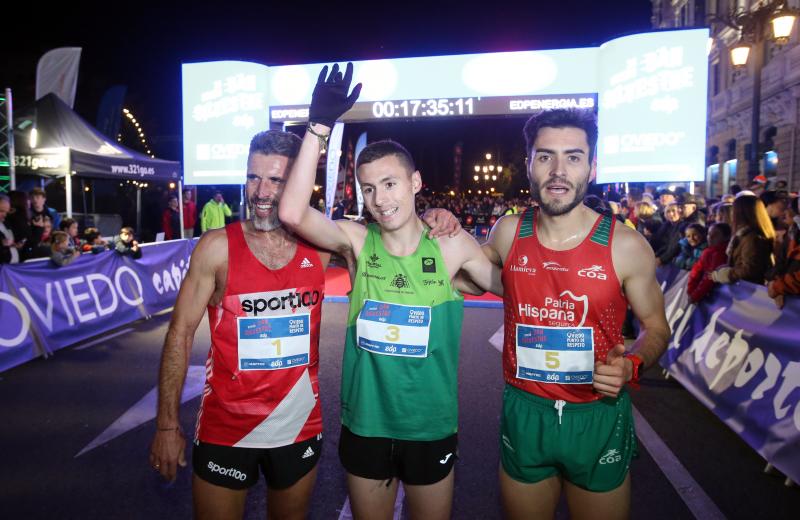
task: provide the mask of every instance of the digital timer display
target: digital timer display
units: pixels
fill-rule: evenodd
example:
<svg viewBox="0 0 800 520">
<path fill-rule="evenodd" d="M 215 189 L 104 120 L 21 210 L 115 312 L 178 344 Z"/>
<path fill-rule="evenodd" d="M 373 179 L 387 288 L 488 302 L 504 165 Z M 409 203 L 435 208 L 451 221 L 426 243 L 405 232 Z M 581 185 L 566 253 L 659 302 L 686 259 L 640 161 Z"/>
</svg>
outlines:
<svg viewBox="0 0 800 520">
<path fill-rule="evenodd" d="M 403 118 L 474 115 L 474 98 L 458 98 L 454 99 L 405 100 L 400 102 L 390 101 L 377 101 L 372 103 L 372 114 L 377 119 L 399 117 Z"/>
<path fill-rule="evenodd" d="M 342 118 L 342 122 L 359 122 L 390 119 L 403 120 L 525 114 L 540 110 L 559 108 L 595 109 L 597 102 L 597 94 L 585 93 L 586 94 L 473 97 L 395 100 L 358 102 Z M 305 122 L 308 117 L 308 105 L 270 107 L 270 119 L 274 122 Z"/>
</svg>

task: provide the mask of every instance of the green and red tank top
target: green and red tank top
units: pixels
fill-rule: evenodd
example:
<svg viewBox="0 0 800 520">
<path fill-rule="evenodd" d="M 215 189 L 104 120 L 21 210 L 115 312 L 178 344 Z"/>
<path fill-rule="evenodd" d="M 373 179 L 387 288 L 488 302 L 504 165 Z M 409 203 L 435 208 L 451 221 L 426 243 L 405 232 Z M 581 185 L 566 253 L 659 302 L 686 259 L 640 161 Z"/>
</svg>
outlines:
<svg viewBox="0 0 800 520">
<path fill-rule="evenodd" d="M 596 361 L 604 361 L 609 350 L 618 343 L 623 343 L 622 326 L 628 304 L 615 272 L 612 259 L 613 217 L 606 215 L 599 216 L 586 238 L 573 249 L 561 251 L 546 248 L 539 242 L 536 232 L 538 210 L 528 207 L 519 219 L 515 237 L 503 267 L 504 305 L 504 334 L 503 367 L 505 381 L 522 390 L 546 398 L 571 402 L 589 402 L 601 398 L 592 388 L 593 367 Z"/>
</svg>

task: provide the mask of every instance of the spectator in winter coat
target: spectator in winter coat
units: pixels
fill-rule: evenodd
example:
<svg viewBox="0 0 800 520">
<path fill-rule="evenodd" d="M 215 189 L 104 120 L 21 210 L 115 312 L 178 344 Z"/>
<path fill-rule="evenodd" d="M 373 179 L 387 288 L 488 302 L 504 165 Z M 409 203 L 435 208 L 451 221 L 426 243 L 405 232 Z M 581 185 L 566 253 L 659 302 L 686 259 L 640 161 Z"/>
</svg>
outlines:
<svg viewBox="0 0 800 520">
<path fill-rule="evenodd" d="M 98 229 L 94 227 L 89 227 L 84 230 L 82 248 L 82 252 L 90 252 L 93 254 L 97 254 L 108 249 L 108 244 L 102 237 Z"/>
<path fill-rule="evenodd" d="M 141 248 L 135 239 L 133 229 L 129 227 L 124 227 L 120 229 L 120 234 L 114 238 L 114 248 L 120 255 L 129 255 L 135 259 L 141 258 L 142 254 Z"/>
<path fill-rule="evenodd" d="M 51 244 L 51 253 L 50 258 L 53 263 L 60 267 L 65 266 L 71 263 L 80 255 L 80 251 L 70 246 L 69 237 L 65 231 L 56 231 L 52 233 Z"/>
<path fill-rule="evenodd" d="M 46 193 L 41 187 L 35 187 L 30 191 L 31 213 L 32 219 L 35 223 L 37 217 L 49 217 L 52 223 L 53 229 L 60 229 L 61 216 L 55 209 L 51 208 L 46 205 Z"/>
<path fill-rule="evenodd" d="M 162 230 L 164 233 L 165 240 L 181 239 L 181 230 L 179 206 L 177 196 L 171 195 L 168 200 L 167 206 L 162 213 Z"/>
<path fill-rule="evenodd" d="M 197 208 L 195 202 L 192 200 L 193 192 L 190 188 L 183 191 L 183 220 L 184 238 L 192 238 L 194 235 L 194 230 L 197 219 Z"/>
<path fill-rule="evenodd" d="M 670 263 L 680 251 L 680 247 L 679 242 L 682 237 L 681 222 L 682 216 L 680 206 L 676 203 L 671 203 L 665 208 L 664 213 L 665 219 L 661 227 L 658 232 L 654 237 L 652 245 L 655 252 L 657 265 L 666 265 Z"/>
<path fill-rule="evenodd" d="M 783 308 L 785 295 L 800 295 L 800 213 L 798 209 L 798 198 L 796 197 L 791 200 L 787 214 L 788 228 L 785 234 L 783 242 L 779 250 L 775 268 L 771 274 L 768 286 L 768 294 L 775 302 L 778 308 Z"/>
<path fill-rule="evenodd" d="M 706 240 L 706 227 L 698 223 L 693 223 L 686 227 L 684 234 L 684 238 L 680 239 L 679 243 L 680 247 L 680 252 L 673 260 L 673 264 L 681 269 L 690 270 L 700 257 L 703 251 L 707 247 Z"/>
<path fill-rule="evenodd" d="M 692 268 L 688 278 L 687 292 L 691 302 L 696 303 L 703 299 L 713 288 L 714 282 L 711 278 L 711 273 L 718 268 L 727 264 L 728 259 L 726 249 L 731 236 L 731 228 L 727 223 L 720 222 L 712 225 L 708 232 L 708 246 L 702 253 L 699 259 Z"/>
<path fill-rule="evenodd" d="M 734 235 L 729 244 L 727 251 L 729 259 L 727 267 L 722 267 L 712 273 L 712 280 L 721 283 L 731 283 L 741 280 L 763 285 L 767 273 L 772 267 L 773 246 L 775 237 L 775 232 L 764 205 L 758 197 L 743 192 L 738 195 L 733 204 Z"/>
</svg>

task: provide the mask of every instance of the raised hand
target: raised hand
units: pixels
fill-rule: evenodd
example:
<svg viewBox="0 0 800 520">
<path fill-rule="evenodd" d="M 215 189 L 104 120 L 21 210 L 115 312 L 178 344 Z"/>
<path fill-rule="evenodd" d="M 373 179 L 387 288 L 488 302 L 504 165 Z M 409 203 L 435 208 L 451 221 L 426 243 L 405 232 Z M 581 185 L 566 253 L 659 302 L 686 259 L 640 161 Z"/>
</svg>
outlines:
<svg viewBox="0 0 800 520">
<path fill-rule="evenodd" d="M 323 125 L 329 128 L 333 127 L 337 119 L 350 109 L 358 98 L 362 87 L 361 83 L 357 84 L 349 95 L 350 85 L 352 81 L 353 69 L 352 63 L 348 63 L 343 76 L 338 64 L 334 64 L 328 76 L 328 65 L 325 65 L 321 71 L 312 95 L 311 104 L 309 108 L 309 123 Z"/>
</svg>

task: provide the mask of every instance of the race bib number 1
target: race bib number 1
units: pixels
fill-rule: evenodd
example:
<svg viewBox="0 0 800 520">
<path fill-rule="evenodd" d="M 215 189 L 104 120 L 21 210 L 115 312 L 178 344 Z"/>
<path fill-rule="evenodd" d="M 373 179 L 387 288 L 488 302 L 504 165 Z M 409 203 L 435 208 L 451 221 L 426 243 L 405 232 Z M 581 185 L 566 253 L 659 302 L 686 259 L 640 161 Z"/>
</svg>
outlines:
<svg viewBox="0 0 800 520">
<path fill-rule="evenodd" d="M 423 358 L 427 357 L 431 315 L 431 308 L 423 306 L 410 306 L 369 300 L 365 300 L 364 304 L 357 320 L 357 343 L 358 347 L 373 353 L 396 356 Z"/>
<path fill-rule="evenodd" d="M 548 327 L 517 324 L 516 338 L 517 378 L 536 381 L 541 383 L 582 384 L 592 383 L 594 366 L 593 331 L 592 327 Z"/>
<path fill-rule="evenodd" d="M 288 316 L 258 317 L 239 317 L 237 322 L 238 330 L 238 351 L 239 369 L 243 371 L 250 370 L 273 370 L 291 368 L 309 364 L 310 340 L 310 314 L 298 314 Z"/>
</svg>

